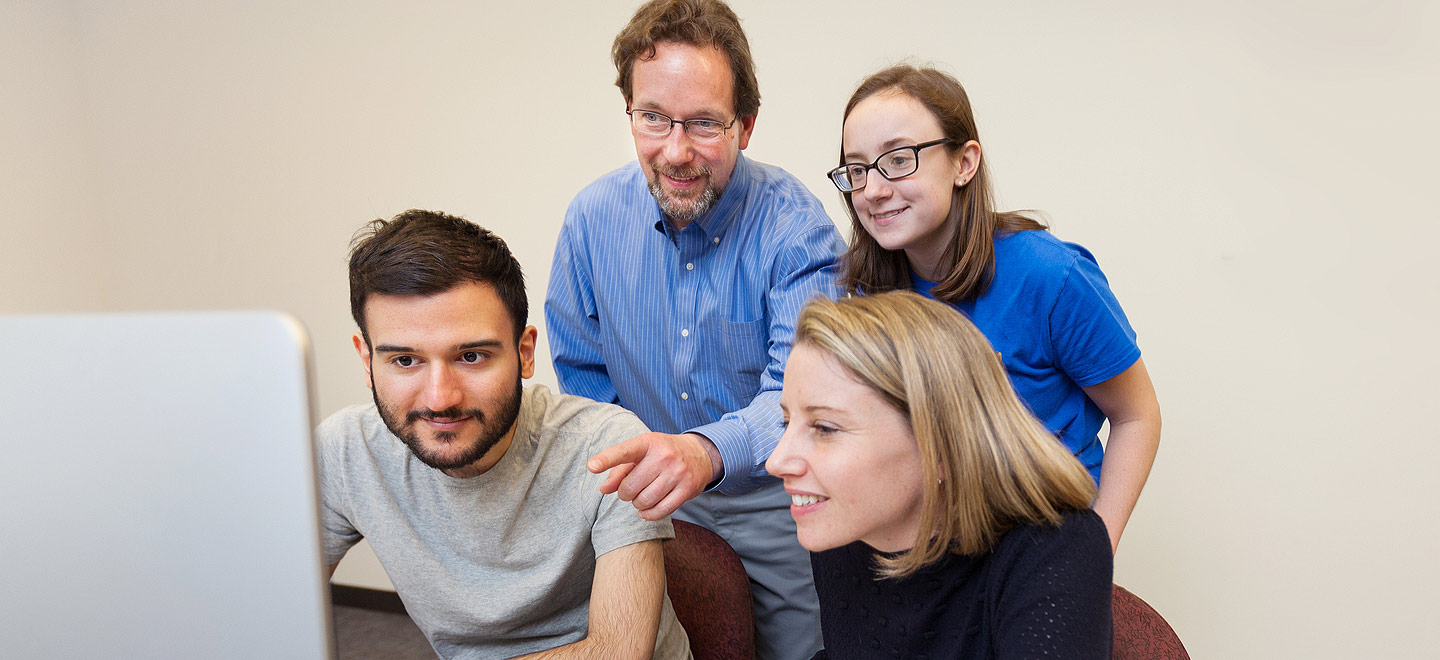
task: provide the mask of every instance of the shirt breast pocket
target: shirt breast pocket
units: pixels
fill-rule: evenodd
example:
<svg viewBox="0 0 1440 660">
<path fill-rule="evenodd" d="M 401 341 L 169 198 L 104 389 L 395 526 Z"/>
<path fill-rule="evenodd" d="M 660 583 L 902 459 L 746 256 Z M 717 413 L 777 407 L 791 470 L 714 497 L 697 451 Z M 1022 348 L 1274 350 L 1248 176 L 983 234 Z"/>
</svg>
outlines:
<svg viewBox="0 0 1440 660">
<path fill-rule="evenodd" d="M 728 392 L 738 400 L 740 406 L 747 405 L 759 390 L 761 376 L 769 362 L 768 345 L 768 327 L 764 318 L 753 321 L 737 322 L 720 319 L 721 354 L 719 363 L 715 365 L 719 370 Z"/>
</svg>

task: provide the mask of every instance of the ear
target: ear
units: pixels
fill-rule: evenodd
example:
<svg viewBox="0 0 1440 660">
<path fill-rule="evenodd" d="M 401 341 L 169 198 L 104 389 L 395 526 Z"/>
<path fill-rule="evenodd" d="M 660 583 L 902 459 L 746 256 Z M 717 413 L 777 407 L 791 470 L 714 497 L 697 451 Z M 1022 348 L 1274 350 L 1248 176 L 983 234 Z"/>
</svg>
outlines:
<svg viewBox="0 0 1440 660">
<path fill-rule="evenodd" d="M 971 140 L 966 142 L 956 154 L 958 169 L 955 186 L 960 187 L 968 183 L 977 174 L 981 163 L 982 151 L 978 141 Z"/>
<path fill-rule="evenodd" d="M 520 374 L 522 378 L 531 378 L 534 374 L 534 356 L 538 333 L 536 326 L 527 326 L 522 332 L 517 348 L 520 362 Z"/>
<path fill-rule="evenodd" d="M 758 115 L 750 115 L 740 118 L 740 135 L 739 148 L 742 150 L 746 149 L 755 125 Z"/>
<path fill-rule="evenodd" d="M 373 377 L 371 373 L 371 351 L 364 338 L 361 333 L 355 333 L 352 338 L 352 342 L 362 362 L 363 369 L 366 375 L 365 384 L 367 388 L 372 387 Z"/>
</svg>

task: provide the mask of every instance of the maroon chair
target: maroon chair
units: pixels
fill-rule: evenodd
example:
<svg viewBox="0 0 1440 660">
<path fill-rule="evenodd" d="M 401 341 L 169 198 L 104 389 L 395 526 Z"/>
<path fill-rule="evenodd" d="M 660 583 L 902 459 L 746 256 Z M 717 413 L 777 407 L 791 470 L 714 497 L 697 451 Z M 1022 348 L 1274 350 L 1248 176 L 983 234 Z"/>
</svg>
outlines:
<svg viewBox="0 0 1440 660">
<path fill-rule="evenodd" d="M 664 560 L 668 594 L 677 618 L 687 633 L 695 660 L 754 660 L 754 632 L 752 599 L 748 577 L 736 553 L 719 535 L 698 525 L 674 519 L 675 539 L 664 543 Z"/>
<path fill-rule="evenodd" d="M 1189 656 L 1175 632 L 1160 614 L 1136 595 L 1118 585 L 1114 585 L 1112 599 L 1113 641 L 1112 660 L 1189 660 Z"/>
</svg>

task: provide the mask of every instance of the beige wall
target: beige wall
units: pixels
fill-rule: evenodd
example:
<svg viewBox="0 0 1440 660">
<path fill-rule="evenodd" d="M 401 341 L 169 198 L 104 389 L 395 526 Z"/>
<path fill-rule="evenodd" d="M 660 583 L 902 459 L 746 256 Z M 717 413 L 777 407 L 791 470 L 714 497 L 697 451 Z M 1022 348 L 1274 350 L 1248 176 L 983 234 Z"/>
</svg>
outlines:
<svg viewBox="0 0 1440 660">
<path fill-rule="evenodd" d="M 1433 507 L 1419 505 L 1430 466 L 1440 460 L 1440 434 L 1427 411 L 1435 408 L 1437 278 L 1422 258 L 1440 236 L 1429 190 L 1435 187 L 1440 36 L 1434 3 L 980 3 L 770 2 L 735 0 L 756 51 L 764 103 L 749 155 L 795 172 L 843 219 L 822 172 L 834 163 L 842 104 L 859 77 L 906 54 L 944 64 L 970 88 L 1003 206 L 1049 211 L 1057 234 L 1094 250 L 1136 327 L 1165 409 L 1165 437 L 1154 474 L 1117 558 L 1116 578 L 1166 613 L 1197 658 L 1430 657 L 1440 531 Z M 552 243 L 569 199 L 582 185 L 633 157 L 608 57 L 609 41 L 634 8 L 630 3 L 232 3 L 0 0 L 0 311 L 271 307 L 299 315 L 314 336 L 321 415 L 368 398 L 350 347 L 344 264 L 347 239 L 364 220 L 419 206 L 465 214 L 508 238 L 531 277 L 532 323 L 539 325 Z M 338 579 L 363 586 L 386 584 L 372 558 L 348 559 Z M 554 383 L 544 363 L 536 382 Z"/>
<path fill-rule="evenodd" d="M 72 5 L 61 3 L 18 3 L 0 0 L 0 313 L 16 311 L 45 312 L 77 311 L 104 307 L 108 276 L 105 225 L 95 211 L 96 164 L 90 135 L 91 125 L 85 80 L 85 67 L 78 53 L 77 13 Z"/>
</svg>

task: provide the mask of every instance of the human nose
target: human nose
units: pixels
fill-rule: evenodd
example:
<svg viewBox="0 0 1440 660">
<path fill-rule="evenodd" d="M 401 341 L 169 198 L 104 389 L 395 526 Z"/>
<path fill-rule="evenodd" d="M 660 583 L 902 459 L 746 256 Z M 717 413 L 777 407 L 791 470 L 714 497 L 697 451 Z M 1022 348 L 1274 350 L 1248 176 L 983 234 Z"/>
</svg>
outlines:
<svg viewBox="0 0 1440 660">
<path fill-rule="evenodd" d="M 450 367 L 443 365 L 433 367 L 427 376 L 423 405 L 431 411 L 441 411 L 460 405 L 463 399 L 463 391 L 458 377 Z"/>
<path fill-rule="evenodd" d="M 796 450 L 797 439 L 792 434 L 794 426 L 789 426 L 765 463 L 766 471 L 773 476 L 781 478 L 798 476 L 803 472 L 804 464 Z"/>
<path fill-rule="evenodd" d="M 873 170 L 867 173 L 864 187 L 860 191 L 862 198 L 868 202 L 882 201 L 890 196 L 892 192 L 891 182 L 879 173 L 878 170 Z"/>
<path fill-rule="evenodd" d="M 685 163 L 690 161 L 694 152 L 694 144 L 682 123 L 676 123 L 664 138 L 663 155 L 671 164 Z"/>
</svg>

